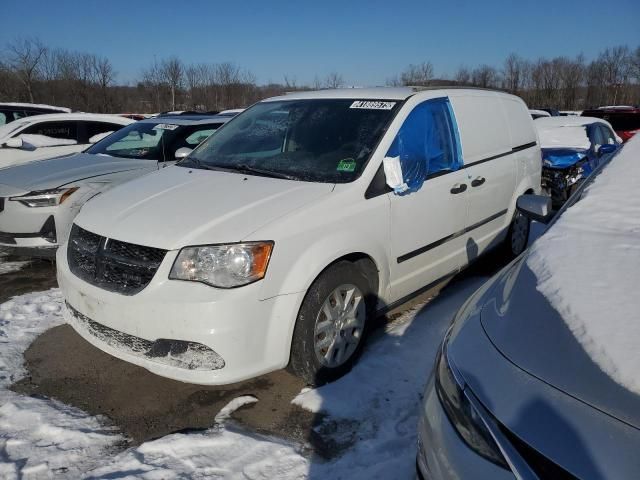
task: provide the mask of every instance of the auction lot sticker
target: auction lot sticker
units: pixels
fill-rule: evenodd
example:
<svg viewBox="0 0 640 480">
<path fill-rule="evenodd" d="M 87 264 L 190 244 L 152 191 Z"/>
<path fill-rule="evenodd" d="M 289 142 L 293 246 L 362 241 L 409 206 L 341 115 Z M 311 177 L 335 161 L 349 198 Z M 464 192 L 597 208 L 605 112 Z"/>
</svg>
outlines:
<svg viewBox="0 0 640 480">
<path fill-rule="evenodd" d="M 178 128 L 178 125 L 172 124 L 160 123 L 153 127 L 153 129 L 170 130 L 174 130 Z"/>
<path fill-rule="evenodd" d="M 395 106 L 396 102 L 372 101 L 355 101 L 351 104 L 350 108 L 355 109 L 365 109 L 386 110 L 391 110 Z"/>
</svg>

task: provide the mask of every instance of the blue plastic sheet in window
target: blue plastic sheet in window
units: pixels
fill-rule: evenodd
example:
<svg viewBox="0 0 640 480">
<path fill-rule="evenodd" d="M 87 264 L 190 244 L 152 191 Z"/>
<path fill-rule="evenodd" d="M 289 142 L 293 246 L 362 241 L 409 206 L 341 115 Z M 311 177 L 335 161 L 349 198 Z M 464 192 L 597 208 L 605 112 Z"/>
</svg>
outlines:
<svg viewBox="0 0 640 480">
<path fill-rule="evenodd" d="M 401 127 L 386 156 L 391 157 L 399 157 L 402 176 L 403 185 L 395 189 L 395 193 L 402 195 L 419 190 L 428 176 L 442 171 L 455 171 L 462 167 L 462 158 L 458 130 L 450 103 L 446 98 L 426 101 L 414 108 Z"/>
</svg>

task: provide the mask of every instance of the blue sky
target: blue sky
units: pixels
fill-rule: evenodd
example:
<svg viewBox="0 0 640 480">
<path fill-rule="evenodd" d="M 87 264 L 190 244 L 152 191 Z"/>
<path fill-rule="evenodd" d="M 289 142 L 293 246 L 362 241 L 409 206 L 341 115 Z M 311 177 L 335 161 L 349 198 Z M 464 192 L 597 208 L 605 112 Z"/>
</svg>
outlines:
<svg viewBox="0 0 640 480">
<path fill-rule="evenodd" d="M 528 58 L 585 53 L 587 59 L 594 58 L 604 47 L 626 44 L 634 48 L 640 45 L 640 0 L 618 0 L 613 4 L 599 0 L 444 0 L 296 1 L 268 0 L 256 1 L 192 0 L 187 1 L 57 0 L 2 0 L 2 27 L 0 31 L 0 47 L 18 36 L 38 36 L 49 46 L 80 50 L 107 56 L 115 66 L 120 83 L 132 81 L 153 59 L 176 55 L 186 62 L 233 62 L 252 71 L 260 83 L 282 82 L 285 74 L 301 83 L 310 83 L 316 74 L 322 79 L 331 71 L 339 72 L 350 85 L 378 85 L 410 64 L 429 60 L 434 64 L 437 75 L 451 74 L 462 64 L 472 66 L 482 63 L 497 65 L 512 51 Z"/>
</svg>

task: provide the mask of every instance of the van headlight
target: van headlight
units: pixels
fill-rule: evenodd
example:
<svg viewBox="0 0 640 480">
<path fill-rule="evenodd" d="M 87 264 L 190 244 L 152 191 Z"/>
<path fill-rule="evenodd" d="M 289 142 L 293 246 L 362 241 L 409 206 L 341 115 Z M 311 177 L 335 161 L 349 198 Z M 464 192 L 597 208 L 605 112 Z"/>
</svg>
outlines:
<svg viewBox="0 0 640 480">
<path fill-rule="evenodd" d="M 229 244 L 186 247 L 180 251 L 172 267 L 169 277 L 170 279 L 200 282 L 219 288 L 231 288 L 246 285 L 264 278 L 273 247 L 273 241 L 251 242 Z"/>
<path fill-rule="evenodd" d="M 447 354 L 447 348 L 448 334 L 443 344 L 436 362 L 435 388 L 443 408 L 452 425 L 466 444 L 479 455 L 507 469 L 507 463 L 480 415 L 471 403 L 465 392 L 465 388 L 453 373 Z"/>
<path fill-rule="evenodd" d="M 17 201 L 29 207 L 47 207 L 60 205 L 71 195 L 78 190 L 78 186 L 71 188 L 63 188 L 37 191 L 31 192 L 25 195 L 10 198 L 11 201 Z"/>
</svg>

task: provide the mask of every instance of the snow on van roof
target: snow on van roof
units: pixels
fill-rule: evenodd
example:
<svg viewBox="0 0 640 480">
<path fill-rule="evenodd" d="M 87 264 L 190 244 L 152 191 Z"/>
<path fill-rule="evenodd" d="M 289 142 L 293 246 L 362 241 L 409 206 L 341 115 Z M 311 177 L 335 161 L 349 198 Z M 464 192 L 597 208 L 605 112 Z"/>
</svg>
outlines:
<svg viewBox="0 0 640 480">
<path fill-rule="evenodd" d="M 537 288 L 560 314 L 576 338 L 595 363 L 615 381 L 632 392 L 640 394 L 640 322 L 637 315 L 640 310 L 640 298 L 637 294 L 637 286 L 640 281 L 640 194 L 635 193 L 640 182 L 640 135 L 632 138 L 586 190 L 581 200 L 567 210 L 549 230 L 533 246 L 527 263 L 538 279 Z"/>
</svg>

